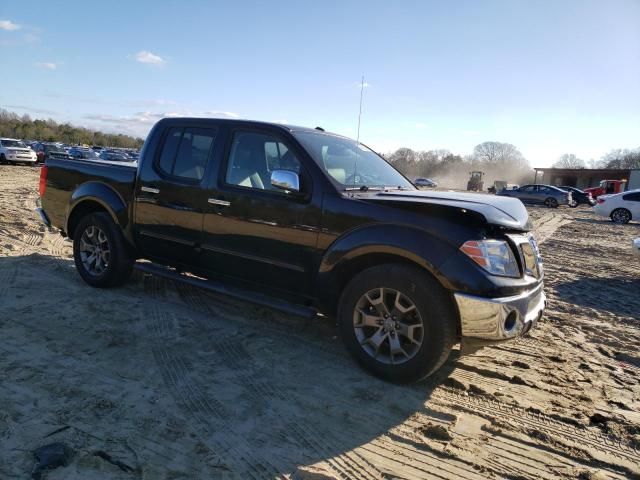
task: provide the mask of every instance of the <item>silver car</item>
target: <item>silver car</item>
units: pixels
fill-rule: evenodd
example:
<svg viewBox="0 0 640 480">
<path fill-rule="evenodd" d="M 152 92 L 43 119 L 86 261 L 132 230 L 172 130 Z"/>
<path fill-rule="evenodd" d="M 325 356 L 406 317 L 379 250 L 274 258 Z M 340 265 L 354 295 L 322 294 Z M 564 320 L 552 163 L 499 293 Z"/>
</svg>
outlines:
<svg viewBox="0 0 640 480">
<path fill-rule="evenodd" d="M 548 185 L 537 185 L 525 185 L 516 189 L 510 190 L 504 189 L 496 194 L 499 195 L 518 198 L 524 203 L 543 204 L 551 208 L 556 208 L 560 205 L 570 205 L 572 202 L 572 193 L 556 187 Z"/>
</svg>

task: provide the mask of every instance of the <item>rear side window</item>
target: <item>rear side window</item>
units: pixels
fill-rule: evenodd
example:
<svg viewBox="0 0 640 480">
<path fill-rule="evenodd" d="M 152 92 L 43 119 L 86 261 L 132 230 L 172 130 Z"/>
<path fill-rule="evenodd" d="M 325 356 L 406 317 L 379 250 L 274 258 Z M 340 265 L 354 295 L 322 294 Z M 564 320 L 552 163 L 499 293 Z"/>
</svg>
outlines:
<svg viewBox="0 0 640 480">
<path fill-rule="evenodd" d="M 623 200 L 628 201 L 640 202 L 640 192 L 633 192 L 635 193 L 631 193 L 624 195 L 623 196 Z"/>
<path fill-rule="evenodd" d="M 198 181 L 203 178 L 205 169 L 211 155 L 212 149 L 216 134 L 216 129 L 191 127 L 183 128 L 172 127 L 167 133 L 158 162 L 158 167 L 163 174 L 185 179 Z"/>
</svg>

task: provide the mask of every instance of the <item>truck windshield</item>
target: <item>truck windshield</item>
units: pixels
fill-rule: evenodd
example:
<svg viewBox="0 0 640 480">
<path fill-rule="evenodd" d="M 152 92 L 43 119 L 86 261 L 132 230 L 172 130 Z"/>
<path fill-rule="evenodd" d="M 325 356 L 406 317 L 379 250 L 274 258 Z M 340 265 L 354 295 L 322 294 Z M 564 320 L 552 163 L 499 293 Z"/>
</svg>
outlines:
<svg viewBox="0 0 640 480">
<path fill-rule="evenodd" d="M 27 148 L 25 144 L 20 141 L 14 140 L 2 140 L 2 145 L 6 147 L 23 148 Z"/>
<path fill-rule="evenodd" d="M 351 189 L 395 188 L 415 190 L 414 186 L 401 174 L 384 159 L 367 147 L 347 138 L 320 132 L 294 132 L 294 135 L 321 168 L 325 171 L 338 187 L 344 190 Z"/>
</svg>

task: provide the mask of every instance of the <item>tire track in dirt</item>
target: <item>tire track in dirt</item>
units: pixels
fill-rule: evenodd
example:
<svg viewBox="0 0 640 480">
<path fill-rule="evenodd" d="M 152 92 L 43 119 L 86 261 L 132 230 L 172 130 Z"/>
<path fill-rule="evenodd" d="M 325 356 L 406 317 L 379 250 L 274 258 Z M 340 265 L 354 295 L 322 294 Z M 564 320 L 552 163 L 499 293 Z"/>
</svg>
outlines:
<svg viewBox="0 0 640 480">
<path fill-rule="evenodd" d="M 204 393 L 192 379 L 192 369 L 181 356 L 173 353 L 167 346 L 167 339 L 177 337 L 176 333 L 171 326 L 176 324 L 168 318 L 169 314 L 155 306 L 151 309 L 147 326 L 153 343 L 152 350 L 156 364 L 160 369 L 165 384 L 173 397 L 190 419 L 195 430 L 200 433 L 202 441 L 213 446 L 214 453 L 235 472 L 256 480 L 267 477 L 274 478 L 278 476 L 279 469 L 267 460 L 256 456 L 246 447 L 241 438 L 235 438 L 234 432 L 228 432 L 227 419 L 231 414 L 224 404 Z M 224 444 L 214 439 L 216 432 L 225 431 L 234 438 Z M 231 464 L 223 459 L 228 456 L 232 458 Z"/>
<path fill-rule="evenodd" d="M 528 429 L 537 429 L 551 436 L 560 437 L 582 446 L 586 445 L 597 451 L 603 451 L 608 454 L 635 464 L 640 464 L 640 452 L 631 445 L 624 444 L 616 439 L 586 428 L 581 428 L 557 420 L 543 413 L 525 409 L 516 405 L 506 404 L 485 396 L 464 395 L 453 390 L 449 389 L 436 391 L 432 398 L 436 402 L 457 410 L 462 410 L 472 414 L 487 416 L 495 420 L 497 411 L 504 421 L 513 423 L 521 428 Z"/>
</svg>

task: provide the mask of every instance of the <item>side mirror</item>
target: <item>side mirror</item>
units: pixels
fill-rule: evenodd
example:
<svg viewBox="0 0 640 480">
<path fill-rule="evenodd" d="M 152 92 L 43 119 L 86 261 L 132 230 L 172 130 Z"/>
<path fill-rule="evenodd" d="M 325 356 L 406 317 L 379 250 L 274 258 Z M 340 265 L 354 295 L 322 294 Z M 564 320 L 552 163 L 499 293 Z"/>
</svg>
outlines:
<svg viewBox="0 0 640 480">
<path fill-rule="evenodd" d="M 271 185 L 276 188 L 282 190 L 293 192 L 300 192 L 300 188 L 299 177 L 297 173 L 289 170 L 282 170 L 278 169 L 272 171 L 271 176 Z"/>
</svg>

